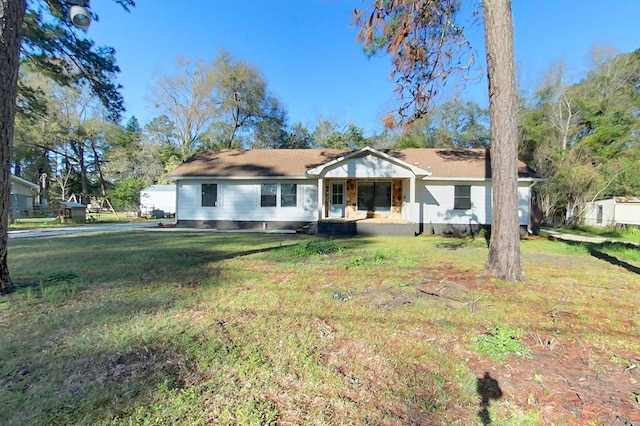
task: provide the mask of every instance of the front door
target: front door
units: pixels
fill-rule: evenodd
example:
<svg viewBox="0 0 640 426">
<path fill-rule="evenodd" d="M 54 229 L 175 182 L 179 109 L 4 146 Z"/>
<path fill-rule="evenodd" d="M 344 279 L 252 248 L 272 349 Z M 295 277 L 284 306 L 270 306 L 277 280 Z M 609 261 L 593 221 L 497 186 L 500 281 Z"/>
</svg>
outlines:
<svg viewBox="0 0 640 426">
<path fill-rule="evenodd" d="M 342 182 L 331 183 L 330 200 L 330 206 L 329 217 L 344 217 L 345 213 L 345 184 Z"/>
</svg>

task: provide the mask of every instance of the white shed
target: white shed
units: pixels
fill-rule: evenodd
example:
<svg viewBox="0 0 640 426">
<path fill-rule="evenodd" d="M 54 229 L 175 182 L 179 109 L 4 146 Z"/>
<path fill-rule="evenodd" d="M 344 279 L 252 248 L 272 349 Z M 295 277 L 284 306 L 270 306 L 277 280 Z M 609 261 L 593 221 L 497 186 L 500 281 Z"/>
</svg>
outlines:
<svg viewBox="0 0 640 426">
<path fill-rule="evenodd" d="M 625 225 L 640 226 L 640 197 L 612 197 L 612 198 L 591 202 L 586 204 L 583 216 L 585 225 L 607 227 L 611 227 Z"/>
<path fill-rule="evenodd" d="M 142 215 L 151 215 L 153 211 L 160 211 L 164 212 L 164 216 L 174 216 L 176 211 L 176 185 L 152 185 L 140 191 L 140 210 Z"/>
</svg>

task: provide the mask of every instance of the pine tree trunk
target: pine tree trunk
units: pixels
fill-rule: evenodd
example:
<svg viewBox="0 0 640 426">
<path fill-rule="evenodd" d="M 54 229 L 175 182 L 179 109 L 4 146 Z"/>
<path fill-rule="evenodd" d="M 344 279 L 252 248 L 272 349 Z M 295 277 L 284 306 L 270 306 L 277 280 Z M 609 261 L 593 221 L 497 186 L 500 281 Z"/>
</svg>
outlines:
<svg viewBox="0 0 640 426">
<path fill-rule="evenodd" d="M 9 216 L 11 155 L 14 127 L 14 121 L 16 110 L 16 102 L 21 34 L 21 26 L 26 8 L 26 0 L 0 0 L 0 137 L 0 288 L 0 294 L 5 294 L 11 291 L 13 286 L 9 273 L 7 261 L 8 223 Z"/>
<path fill-rule="evenodd" d="M 485 271 L 495 277 L 508 280 L 523 280 L 519 235 L 517 167 L 518 162 L 517 115 L 517 101 L 513 44 L 513 26 L 510 0 L 483 0 L 488 79 L 489 83 L 492 187 L 492 225 L 488 259 Z"/>
</svg>

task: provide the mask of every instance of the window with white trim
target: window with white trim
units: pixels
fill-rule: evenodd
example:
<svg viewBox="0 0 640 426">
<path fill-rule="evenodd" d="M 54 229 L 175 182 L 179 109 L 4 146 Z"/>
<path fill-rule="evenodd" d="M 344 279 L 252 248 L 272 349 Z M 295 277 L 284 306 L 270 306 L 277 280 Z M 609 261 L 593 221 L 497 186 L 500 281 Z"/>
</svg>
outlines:
<svg viewBox="0 0 640 426">
<path fill-rule="evenodd" d="M 280 184 L 280 198 L 281 204 L 280 202 L 281 207 L 297 207 L 297 184 Z"/>
<path fill-rule="evenodd" d="M 276 207 L 277 199 L 277 185 L 273 183 L 267 183 L 265 184 L 261 184 L 261 204 L 260 202 L 261 207 Z"/>
<path fill-rule="evenodd" d="M 218 184 L 201 184 L 201 206 L 206 207 L 211 207 L 218 206 Z"/>
<path fill-rule="evenodd" d="M 285 184 L 266 183 L 261 184 L 260 205 L 262 207 L 297 207 L 297 184 Z"/>
<path fill-rule="evenodd" d="M 454 194 L 454 209 L 459 210 L 466 210 L 471 209 L 471 191 L 470 193 L 471 185 L 455 185 Z"/>
</svg>

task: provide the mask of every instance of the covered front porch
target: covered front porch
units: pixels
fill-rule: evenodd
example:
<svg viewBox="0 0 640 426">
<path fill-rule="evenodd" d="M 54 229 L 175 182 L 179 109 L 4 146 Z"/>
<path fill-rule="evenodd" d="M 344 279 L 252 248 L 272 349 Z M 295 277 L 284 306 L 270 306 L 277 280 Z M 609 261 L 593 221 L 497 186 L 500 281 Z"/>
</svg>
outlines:
<svg viewBox="0 0 640 426">
<path fill-rule="evenodd" d="M 317 223 L 317 233 L 321 235 L 357 235 L 374 236 L 378 235 L 393 236 L 412 236 L 419 235 L 422 231 L 420 224 L 402 219 L 382 218 L 366 218 L 358 219 L 336 218 L 328 218 L 322 220 Z"/>
<path fill-rule="evenodd" d="M 404 178 L 348 178 L 344 179 L 325 179 L 322 184 L 322 209 L 318 224 L 318 234 L 330 235 L 415 235 L 420 232 L 417 222 L 411 219 L 410 202 L 410 188 L 412 184 L 410 179 Z"/>
<path fill-rule="evenodd" d="M 429 176 L 431 172 L 369 147 L 365 147 L 307 171 L 308 176 L 317 176 L 318 188 L 317 213 L 318 233 L 326 234 L 391 235 L 414 235 L 420 232 L 420 212 L 416 198 L 416 182 L 424 177 Z"/>
<path fill-rule="evenodd" d="M 320 179 L 319 205 L 321 206 L 319 220 L 334 219 L 360 220 L 365 219 L 386 219 L 392 221 L 406 221 L 415 222 L 412 206 L 416 204 L 413 195 L 415 185 L 413 179 L 399 178 L 348 178 L 344 179 Z"/>
</svg>

